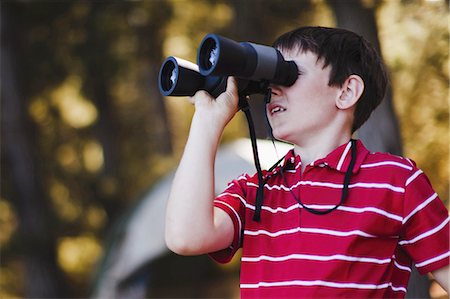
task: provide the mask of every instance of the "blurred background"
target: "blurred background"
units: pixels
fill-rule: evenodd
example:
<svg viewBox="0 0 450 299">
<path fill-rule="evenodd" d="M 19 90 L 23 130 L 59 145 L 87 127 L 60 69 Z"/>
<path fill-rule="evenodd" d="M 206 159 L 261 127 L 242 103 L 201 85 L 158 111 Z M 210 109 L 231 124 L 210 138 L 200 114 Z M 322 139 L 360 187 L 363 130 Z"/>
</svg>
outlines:
<svg viewBox="0 0 450 299">
<path fill-rule="evenodd" d="M 274 0 L 239 0 L 54 1 L 1 0 L 0 4 L 1 20 L 1 105 L 0 298 L 213 298 L 237 298 L 239 294 L 239 260 L 224 266 L 216 265 L 206 257 L 180 257 L 168 252 L 162 238 L 165 202 L 170 179 L 184 147 L 193 110 L 185 98 L 162 98 L 157 87 L 157 75 L 162 61 L 170 54 L 195 62 L 198 44 L 207 33 L 218 33 L 236 40 L 270 44 L 279 34 L 303 25 L 339 26 L 359 32 L 379 48 L 389 69 L 391 87 L 385 102 L 358 134 L 372 150 L 382 150 L 411 157 L 426 173 L 447 207 L 449 198 L 449 2 L 444 0 L 315 0 L 290 1 Z M 245 117 L 239 113 L 223 135 L 224 150 L 223 161 L 250 149 L 240 144 L 248 135 Z M 268 135 L 262 111 L 264 102 L 257 97 L 251 102 L 259 139 L 265 139 Z M 440 290 L 422 277 L 413 298 L 445 297 Z"/>
</svg>

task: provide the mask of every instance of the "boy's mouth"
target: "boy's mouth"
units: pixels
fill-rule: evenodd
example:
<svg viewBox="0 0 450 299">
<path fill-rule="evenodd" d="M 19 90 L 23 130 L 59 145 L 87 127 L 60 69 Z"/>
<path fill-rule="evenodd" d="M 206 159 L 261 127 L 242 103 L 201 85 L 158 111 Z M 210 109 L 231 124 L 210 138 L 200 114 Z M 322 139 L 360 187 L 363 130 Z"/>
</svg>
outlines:
<svg viewBox="0 0 450 299">
<path fill-rule="evenodd" d="M 285 108 L 278 105 L 271 105 L 270 107 L 269 105 L 269 110 L 271 115 L 274 115 L 278 113 L 286 111 L 286 109 Z"/>
</svg>

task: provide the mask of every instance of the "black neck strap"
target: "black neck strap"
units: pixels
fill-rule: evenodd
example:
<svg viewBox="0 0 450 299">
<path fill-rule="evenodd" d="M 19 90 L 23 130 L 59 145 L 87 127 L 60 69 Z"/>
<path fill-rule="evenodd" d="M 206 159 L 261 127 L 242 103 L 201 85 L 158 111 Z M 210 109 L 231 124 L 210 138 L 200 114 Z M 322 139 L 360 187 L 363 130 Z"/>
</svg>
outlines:
<svg viewBox="0 0 450 299">
<path fill-rule="evenodd" d="M 314 214 L 319 215 L 324 215 L 329 213 L 335 210 L 344 203 L 345 199 L 348 197 L 348 193 L 350 181 L 354 166 L 356 162 L 357 154 L 356 144 L 356 140 L 351 139 L 351 160 L 347 169 L 344 177 L 343 186 L 340 202 L 332 208 L 327 210 L 317 210 L 309 207 L 303 204 L 300 199 L 296 197 L 292 190 L 290 190 L 292 194 L 298 203 L 307 211 Z M 286 180 L 283 174 L 283 179 L 286 184 Z"/>
</svg>

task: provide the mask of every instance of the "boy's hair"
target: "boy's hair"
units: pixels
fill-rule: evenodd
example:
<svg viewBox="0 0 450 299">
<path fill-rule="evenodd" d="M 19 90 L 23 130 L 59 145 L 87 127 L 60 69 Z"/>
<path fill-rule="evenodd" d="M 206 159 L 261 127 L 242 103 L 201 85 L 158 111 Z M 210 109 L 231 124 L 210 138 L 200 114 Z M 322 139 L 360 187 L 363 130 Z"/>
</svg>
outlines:
<svg viewBox="0 0 450 299">
<path fill-rule="evenodd" d="M 331 69 L 329 81 L 329 86 L 341 86 L 350 75 L 355 74 L 360 76 L 364 82 L 364 90 L 360 98 L 357 103 L 352 128 L 352 132 L 356 131 L 369 117 L 372 112 L 381 102 L 385 94 L 387 82 L 387 76 L 385 68 L 381 58 L 377 52 L 371 44 L 363 38 L 355 33 L 344 29 L 319 27 L 302 27 L 286 33 L 282 35 L 274 42 L 273 46 L 283 51 L 297 50 L 303 52 L 309 51 L 317 55 L 319 60 L 323 60 L 324 64 L 324 68 L 331 64 Z"/>
</svg>

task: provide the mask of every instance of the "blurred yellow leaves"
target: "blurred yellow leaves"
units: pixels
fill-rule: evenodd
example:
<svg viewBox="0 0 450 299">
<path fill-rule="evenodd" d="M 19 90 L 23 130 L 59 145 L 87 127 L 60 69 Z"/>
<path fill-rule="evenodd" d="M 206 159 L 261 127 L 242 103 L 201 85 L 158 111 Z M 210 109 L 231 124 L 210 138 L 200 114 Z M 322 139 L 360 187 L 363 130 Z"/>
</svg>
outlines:
<svg viewBox="0 0 450 299">
<path fill-rule="evenodd" d="M 0 267 L 0 298 L 10 299 L 23 298 L 23 296 L 18 295 L 21 294 L 25 283 L 23 277 L 24 268 L 21 263 L 15 262 L 11 262 L 4 266 Z"/>
<path fill-rule="evenodd" d="M 186 36 L 180 35 L 176 35 L 178 36 L 171 36 L 165 39 L 163 46 L 163 52 L 166 53 L 170 53 L 170 56 L 181 57 L 188 57 L 191 53 L 192 49 L 191 44 L 191 40 Z"/>
<path fill-rule="evenodd" d="M 92 230 L 98 230 L 103 228 L 107 219 L 107 215 L 103 208 L 95 204 L 91 204 L 86 207 L 83 206 L 81 200 L 73 198 L 68 187 L 61 182 L 56 180 L 53 180 L 50 185 L 50 195 L 52 202 L 52 206 L 56 214 L 62 220 L 69 223 L 77 221 L 81 221 L 84 226 Z M 2 220 L 0 217 L 0 225 Z"/>
<path fill-rule="evenodd" d="M 50 194 L 52 201 L 53 207 L 56 214 L 63 220 L 67 222 L 73 222 L 81 216 L 82 210 L 81 204 L 77 201 L 71 198 L 69 190 L 65 185 L 55 180 L 50 186 Z"/>
<path fill-rule="evenodd" d="M 84 216 L 84 221 L 86 226 L 95 230 L 99 230 L 103 228 L 106 222 L 107 218 L 107 216 L 105 210 L 97 206 L 91 206 L 86 209 L 86 210 L 83 216 Z"/>
<path fill-rule="evenodd" d="M 57 148 L 56 153 L 56 158 L 59 164 L 66 170 L 71 173 L 76 173 L 80 171 L 81 169 L 81 165 L 75 145 L 71 144 L 62 144 Z"/>
<path fill-rule="evenodd" d="M 95 173 L 102 169 L 104 162 L 103 150 L 102 146 L 96 141 L 92 140 L 87 142 L 83 145 L 83 163 L 85 168 L 88 172 Z"/>
<path fill-rule="evenodd" d="M 404 155 L 415 160 L 418 165 L 429 177 L 441 199 L 448 202 L 449 178 L 449 77 L 448 68 L 449 62 L 448 7 L 444 1 L 429 1 L 423 0 L 406 4 L 399 1 L 385 1 L 378 12 L 378 19 L 379 31 L 384 58 L 390 70 L 395 106 L 400 124 L 403 139 Z"/>
<path fill-rule="evenodd" d="M 10 203 L 3 199 L 0 199 L 0 247 L 4 247 L 7 244 L 17 227 L 18 223 L 16 216 Z"/>
<path fill-rule="evenodd" d="M 30 103 L 29 108 L 29 112 L 32 117 L 37 123 L 42 124 L 47 121 L 49 120 L 49 107 L 45 99 L 41 98 L 36 99 Z"/>
<path fill-rule="evenodd" d="M 21 263 L 16 261 L 6 260 L 3 256 L 2 263 L 0 270 L 0 298 L 7 298 L 11 299 L 20 297 L 18 295 L 23 287 L 24 282 L 22 278 L 23 268 Z M 5 249 L 16 231 L 19 224 L 19 221 L 12 205 L 5 198 L 0 198 L 0 248 L 3 253 Z"/>
<path fill-rule="evenodd" d="M 60 145 L 57 149 L 56 154 L 56 158 L 59 164 L 66 170 L 71 173 L 75 173 L 79 172 L 82 168 L 91 173 L 95 173 L 99 172 L 102 168 L 104 164 L 104 160 L 103 149 L 99 142 L 95 140 L 87 140 L 80 145 L 81 149 L 77 149 L 77 144 L 72 143 L 68 143 Z"/>
<path fill-rule="evenodd" d="M 200 39 L 207 33 L 212 32 L 225 27 L 233 20 L 234 14 L 233 9 L 228 5 L 224 3 L 218 3 L 207 1 L 196 1 L 195 5 L 187 1 L 181 1 L 173 0 L 169 2 L 172 4 L 173 16 L 166 29 L 166 38 L 163 45 L 163 50 L 164 56 L 177 56 L 195 62 L 196 58 L 196 52 Z"/>
<path fill-rule="evenodd" d="M 78 129 L 86 127 L 94 123 L 97 118 L 97 110 L 94 104 L 93 104 L 81 95 L 80 90 L 82 82 L 80 77 L 73 75 L 67 78 L 62 84 L 51 93 L 51 102 L 58 108 L 63 120 L 71 126 Z"/>
<path fill-rule="evenodd" d="M 84 275 L 92 273 L 92 269 L 102 253 L 102 247 L 96 237 L 89 235 L 83 235 L 79 236 L 59 238 L 57 248 L 58 262 L 63 270 L 74 278 L 81 277 L 78 275 Z"/>
</svg>

